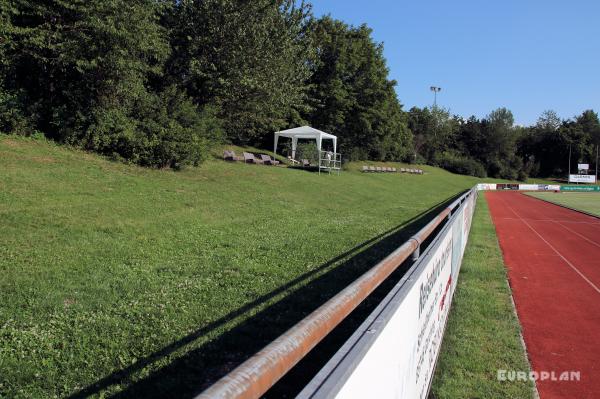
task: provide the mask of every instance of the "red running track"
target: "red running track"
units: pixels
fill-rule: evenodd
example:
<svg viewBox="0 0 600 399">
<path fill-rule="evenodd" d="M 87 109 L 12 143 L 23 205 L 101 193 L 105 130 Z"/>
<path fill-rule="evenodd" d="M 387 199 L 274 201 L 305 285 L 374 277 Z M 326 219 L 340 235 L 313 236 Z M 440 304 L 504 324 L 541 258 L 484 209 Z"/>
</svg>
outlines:
<svg viewBox="0 0 600 399">
<path fill-rule="evenodd" d="M 537 386 L 541 399 L 566 398 L 600 398 L 600 219 L 551 204 L 517 192 L 485 192 L 502 250 L 512 292 L 532 368 L 535 372 L 554 372 L 557 379 L 564 372 L 580 372 L 580 381 L 567 381 L 537 380 Z"/>
</svg>

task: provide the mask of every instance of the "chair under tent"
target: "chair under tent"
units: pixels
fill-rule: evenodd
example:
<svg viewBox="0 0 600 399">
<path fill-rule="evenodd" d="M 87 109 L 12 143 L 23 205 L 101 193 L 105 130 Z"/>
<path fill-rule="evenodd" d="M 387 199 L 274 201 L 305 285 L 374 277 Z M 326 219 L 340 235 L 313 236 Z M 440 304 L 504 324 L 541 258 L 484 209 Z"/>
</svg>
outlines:
<svg viewBox="0 0 600 399">
<path fill-rule="evenodd" d="M 337 137 L 333 135 L 308 126 L 299 127 L 275 132 L 274 139 L 274 153 L 277 153 L 277 148 L 280 136 L 292 139 L 292 152 L 291 159 L 295 161 L 298 139 L 307 139 L 316 140 L 318 156 L 318 167 L 319 173 L 323 170 L 329 173 L 333 171 L 339 173 L 341 169 L 341 154 L 337 153 Z M 329 151 L 322 151 L 322 142 L 324 139 L 333 140 L 333 152 Z"/>
</svg>

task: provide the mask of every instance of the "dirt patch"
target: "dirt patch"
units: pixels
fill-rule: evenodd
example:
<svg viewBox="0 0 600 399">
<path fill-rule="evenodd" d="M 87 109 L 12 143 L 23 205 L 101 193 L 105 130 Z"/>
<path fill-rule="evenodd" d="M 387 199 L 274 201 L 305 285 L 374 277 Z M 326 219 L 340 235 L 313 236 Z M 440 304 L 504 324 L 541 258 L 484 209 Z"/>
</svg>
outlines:
<svg viewBox="0 0 600 399">
<path fill-rule="evenodd" d="M 1 140 L 0 143 L 10 148 L 23 148 L 23 145 L 17 141 L 12 139 L 6 138 L 8 139 Z"/>
<path fill-rule="evenodd" d="M 31 160 L 36 162 L 43 163 L 53 163 L 57 161 L 53 158 L 48 156 L 40 156 L 42 157 L 35 156 L 37 157 L 32 157 Z"/>
</svg>

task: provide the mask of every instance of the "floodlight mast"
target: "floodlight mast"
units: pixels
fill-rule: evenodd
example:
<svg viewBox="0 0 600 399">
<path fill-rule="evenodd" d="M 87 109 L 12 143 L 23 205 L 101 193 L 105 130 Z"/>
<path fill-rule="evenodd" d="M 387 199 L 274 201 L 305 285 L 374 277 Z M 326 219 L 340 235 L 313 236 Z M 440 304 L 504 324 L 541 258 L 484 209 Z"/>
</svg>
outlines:
<svg viewBox="0 0 600 399">
<path fill-rule="evenodd" d="M 434 103 L 433 107 L 434 125 L 434 136 L 436 139 L 437 135 L 437 93 L 441 91 L 441 87 L 434 86 L 430 86 L 430 90 L 434 92 Z"/>
<path fill-rule="evenodd" d="M 432 86 L 431 85 L 430 90 L 434 92 L 434 108 L 437 108 L 437 93 L 441 91 L 441 87 Z"/>
</svg>

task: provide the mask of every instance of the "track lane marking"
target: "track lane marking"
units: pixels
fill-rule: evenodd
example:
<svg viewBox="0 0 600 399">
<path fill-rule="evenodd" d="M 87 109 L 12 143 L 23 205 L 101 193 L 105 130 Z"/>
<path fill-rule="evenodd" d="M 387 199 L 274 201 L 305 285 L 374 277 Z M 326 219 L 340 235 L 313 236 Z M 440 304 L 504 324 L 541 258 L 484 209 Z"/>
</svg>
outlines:
<svg viewBox="0 0 600 399">
<path fill-rule="evenodd" d="M 600 223 L 595 223 L 579 221 L 558 220 L 558 222 L 565 223 L 578 224 L 582 224 L 596 226 L 600 226 Z M 556 222 L 556 220 L 548 219 L 538 219 L 526 218 L 522 218 L 523 220 L 527 220 L 539 222 Z M 518 218 L 507 217 L 498 217 L 498 219 L 507 220 L 522 220 Z"/>
<path fill-rule="evenodd" d="M 574 234 L 582 238 L 592 244 L 600 248 L 600 244 L 577 232 L 573 230 L 559 222 L 555 221 L 554 223 L 555 223 Z"/>
<path fill-rule="evenodd" d="M 497 197 L 502 199 L 501 200 L 507 207 L 509 209 L 530 229 L 543 241 L 561 258 L 595 290 L 600 294 L 600 289 L 591 281 L 574 265 L 565 257 L 553 246 L 524 219 L 503 199 L 505 198 Z"/>
</svg>

